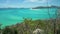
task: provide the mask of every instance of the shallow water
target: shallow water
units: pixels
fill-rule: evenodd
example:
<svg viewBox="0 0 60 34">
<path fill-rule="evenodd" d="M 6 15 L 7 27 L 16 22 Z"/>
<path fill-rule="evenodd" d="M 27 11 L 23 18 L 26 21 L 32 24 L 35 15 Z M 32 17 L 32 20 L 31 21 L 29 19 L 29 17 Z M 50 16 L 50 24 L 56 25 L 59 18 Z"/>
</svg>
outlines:
<svg viewBox="0 0 60 34">
<path fill-rule="evenodd" d="M 0 23 L 4 24 L 3 25 L 3 26 L 15 24 L 19 22 L 22 22 L 23 20 L 23 18 L 32 18 L 34 20 L 39 19 L 43 20 L 51 18 L 56 18 L 55 11 L 56 13 L 57 8 L 51 8 L 47 9 L 49 8 L 36 9 L 22 9 L 18 8 L 17 10 L 17 8 L 13 9 L 12 8 L 10 9 L 2 8 L 4 9 L 0 9 Z M 49 9 L 49 14 L 48 12 Z M 49 15 L 50 12 L 50 17 Z"/>
</svg>

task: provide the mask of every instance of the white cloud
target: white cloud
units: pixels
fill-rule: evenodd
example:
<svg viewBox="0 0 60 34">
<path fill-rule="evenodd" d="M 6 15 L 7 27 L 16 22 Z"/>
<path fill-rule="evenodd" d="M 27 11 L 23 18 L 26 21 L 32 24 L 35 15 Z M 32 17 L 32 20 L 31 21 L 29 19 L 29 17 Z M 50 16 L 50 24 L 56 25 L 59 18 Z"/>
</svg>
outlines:
<svg viewBox="0 0 60 34">
<path fill-rule="evenodd" d="M 27 0 L 31 2 L 36 2 L 40 0 Z"/>
<path fill-rule="evenodd" d="M 48 1 L 46 0 L 25 0 L 25 2 L 34 2 L 43 3 Z"/>
</svg>

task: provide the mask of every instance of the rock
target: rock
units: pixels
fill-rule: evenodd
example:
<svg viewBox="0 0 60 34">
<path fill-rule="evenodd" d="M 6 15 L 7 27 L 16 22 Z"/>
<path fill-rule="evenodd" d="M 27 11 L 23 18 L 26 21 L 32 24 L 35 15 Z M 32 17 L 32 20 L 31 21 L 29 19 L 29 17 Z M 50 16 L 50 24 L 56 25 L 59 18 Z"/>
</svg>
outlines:
<svg viewBox="0 0 60 34">
<path fill-rule="evenodd" d="M 43 30 L 38 28 L 32 32 L 34 33 L 32 34 L 42 34 L 43 32 Z"/>
</svg>

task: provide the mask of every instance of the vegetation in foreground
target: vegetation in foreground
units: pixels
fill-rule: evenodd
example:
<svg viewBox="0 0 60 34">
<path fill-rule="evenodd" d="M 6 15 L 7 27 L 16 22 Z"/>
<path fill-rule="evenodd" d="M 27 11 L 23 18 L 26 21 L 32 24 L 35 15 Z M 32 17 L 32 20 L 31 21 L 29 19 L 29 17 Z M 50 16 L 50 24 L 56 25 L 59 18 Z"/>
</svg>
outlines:
<svg viewBox="0 0 60 34">
<path fill-rule="evenodd" d="M 60 34 L 60 28 L 58 28 L 57 27 L 60 27 L 59 22 L 55 24 L 55 25 L 58 24 L 56 27 L 57 28 L 56 30 L 54 27 L 55 18 L 54 20 L 36 20 L 28 19 L 24 19 L 24 22 L 15 24 L 15 25 L 10 26 L 6 26 L 5 28 L 1 30 L 1 34 L 33 34 L 33 31 L 37 29 L 38 28 L 43 30 L 43 34 L 55 34 L 53 33 L 58 34 Z M 55 30 L 56 32 L 57 33 L 54 32 Z"/>
</svg>

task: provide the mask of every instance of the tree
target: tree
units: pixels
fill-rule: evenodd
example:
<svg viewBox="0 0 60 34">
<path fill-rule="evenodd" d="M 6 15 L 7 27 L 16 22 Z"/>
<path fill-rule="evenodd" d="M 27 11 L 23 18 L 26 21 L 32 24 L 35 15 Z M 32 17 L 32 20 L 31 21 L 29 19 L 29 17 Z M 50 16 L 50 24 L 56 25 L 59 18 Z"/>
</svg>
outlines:
<svg viewBox="0 0 60 34">
<path fill-rule="evenodd" d="M 3 34 L 14 34 L 14 31 L 7 26 L 6 26 L 4 30 L 3 28 Z"/>
<path fill-rule="evenodd" d="M 2 24 L 0 24 L 0 34 L 2 34 L 2 32 L 1 28 Z"/>
</svg>

